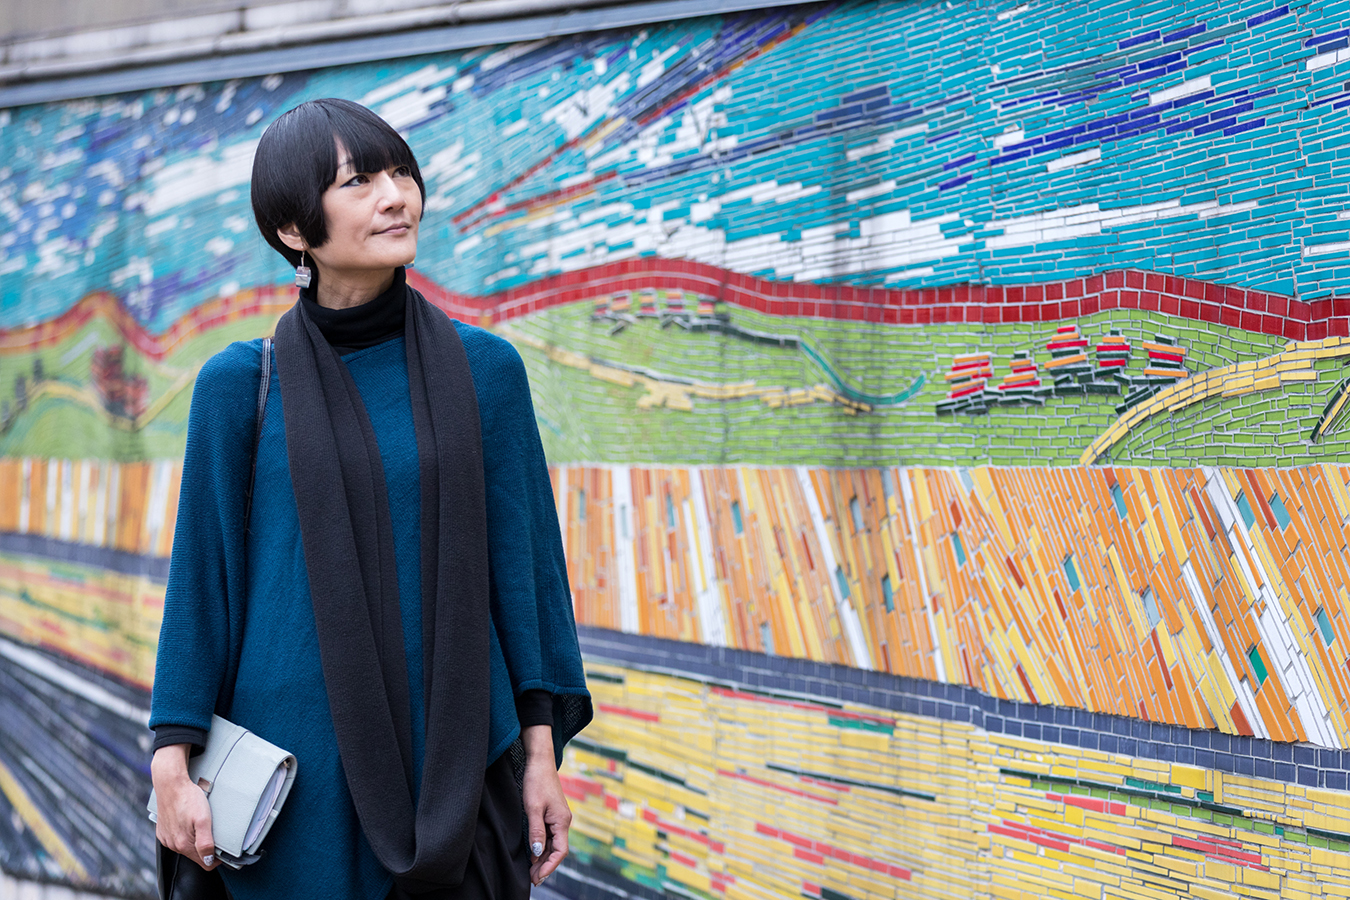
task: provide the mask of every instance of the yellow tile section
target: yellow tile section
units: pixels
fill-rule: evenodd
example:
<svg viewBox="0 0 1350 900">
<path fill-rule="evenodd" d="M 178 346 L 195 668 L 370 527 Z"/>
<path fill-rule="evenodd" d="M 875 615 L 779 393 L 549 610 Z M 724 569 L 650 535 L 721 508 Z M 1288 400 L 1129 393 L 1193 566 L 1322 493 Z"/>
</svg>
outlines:
<svg viewBox="0 0 1350 900">
<path fill-rule="evenodd" d="M 632 590 L 645 634 L 699 641 L 720 632 L 731 646 L 973 686 L 996 696 L 1281 740 L 1350 746 L 1350 673 L 1343 664 L 1350 628 L 1342 609 L 1350 599 L 1350 470 L 1319 465 L 1284 470 L 1083 468 L 868 469 L 858 470 L 765 468 L 627 469 L 635 512 L 636 577 Z M 555 470 L 556 484 L 566 485 L 566 544 L 579 621 L 615 629 L 624 585 L 616 567 L 603 565 L 615 544 L 617 513 L 607 487 L 613 468 L 570 466 Z M 689 534 L 710 535 L 709 572 Z M 701 603 L 689 584 L 711 587 Z"/>
<path fill-rule="evenodd" d="M 1350 338 L 1332 337 L 1320 341 L 1290 342 L 1283 352 L 1257 360 L 1236 363 L 1195 374 L 1170 386 L 1126 411 L 1084 450 L 1079 462 L 1090 466 L 1133 429 L 1157 414 L 1174 412 L 1215 396 L 1233 397 L 1257 391 L 1275 389 L 1285 384 L 1317 380 L 1313 366 L 1316 360 L 1350 356 Z M 1318 435 L 1342 409 L 1347 395 L 1342 391 L 1318 429 Z"/>
</svg>

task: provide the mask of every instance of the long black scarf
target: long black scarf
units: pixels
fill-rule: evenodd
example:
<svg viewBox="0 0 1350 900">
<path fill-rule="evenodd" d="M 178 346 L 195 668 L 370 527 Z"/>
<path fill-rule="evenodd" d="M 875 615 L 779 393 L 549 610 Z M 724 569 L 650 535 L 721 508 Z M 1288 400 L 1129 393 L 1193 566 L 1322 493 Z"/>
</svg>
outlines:
<svg viewBox="0 0 1350 900">
<path fill-rule="evenodd" d="M 454 324 L 415 290 L 406 287 L 405 337 L 412 412 L 420 460 L 422 593 L 426 744 L 419 792 L 414 803 L 411 715 L 391 518 L 379 448 L 363 402 L 347 368 L 299 302 L 279 320 L 275 337 L 289 466 L 295 494 L 324 677 L 342 765 L 363 831 L 381 864 L 407 888 L 461 883 L 476 825 L 489 733 L 489 607 L 485 493 L 479 410 L 468 360 Z"/>
</svg>

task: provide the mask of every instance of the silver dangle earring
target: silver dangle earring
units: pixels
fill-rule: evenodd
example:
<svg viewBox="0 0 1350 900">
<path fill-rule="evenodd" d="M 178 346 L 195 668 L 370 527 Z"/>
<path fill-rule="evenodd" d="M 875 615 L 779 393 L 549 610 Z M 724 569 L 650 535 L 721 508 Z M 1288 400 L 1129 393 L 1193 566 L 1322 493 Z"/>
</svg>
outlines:
<svg viewBox="0 0 1350 900">
<path fill-rule="evenodd" d="M 304 251 L 302 251 L 301 260 L 295 271 L 295 282 L 298 287 L 303 288 L 308 288 L 311 283 L 311 271 L 309 267 L 305 266 Z"/>
</svg>

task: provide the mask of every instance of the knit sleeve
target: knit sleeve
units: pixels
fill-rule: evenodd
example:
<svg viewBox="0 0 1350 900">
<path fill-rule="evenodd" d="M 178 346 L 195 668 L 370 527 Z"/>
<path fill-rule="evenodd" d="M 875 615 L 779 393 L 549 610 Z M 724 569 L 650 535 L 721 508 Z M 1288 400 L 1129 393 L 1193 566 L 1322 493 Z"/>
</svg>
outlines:
<svg viewBox="0 0 1350 900">
<path fill-rule="evenodd" d="M 170 725 L 209 730 L 212 715 L 232 683 L 231 662 L 241 630 L 245 571 L 245 506 L 251 460 L 259 379 L 260 342 L 235 343 L 206 362 L 196 380 L 189 414 L 185 457 L 152 693 L 150 727 Z"/>
<path fill-rule="evenodd" d="M 462 328 L 461 333 L 472 369 L 479 401 L 486 487 L 492 616 L 516 696 L 533 689 L 553 694 L 553 731 L 556 755 L 561 762 L 563 748 L 592 718 L 592 705 L 584 678 L 561 535 L 552 486 L 536 422 L 525 367 L 517 351 L 509 343 L 480 329 Z"/>
</svg>

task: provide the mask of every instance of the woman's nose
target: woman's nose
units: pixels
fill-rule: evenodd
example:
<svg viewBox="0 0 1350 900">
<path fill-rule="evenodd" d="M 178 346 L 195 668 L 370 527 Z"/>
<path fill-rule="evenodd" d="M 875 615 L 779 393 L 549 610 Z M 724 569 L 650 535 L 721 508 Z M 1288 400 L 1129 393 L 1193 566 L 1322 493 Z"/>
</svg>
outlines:
<svg viewBox="0 0 1350 900">
<path fill-rule="evenodd" d="M 380 209 L 396 208 L 404 204 L 404 199 L 401 190 L 388 172 L 381 172 L 375 179 L 376 192 Z"/>
</svg>

